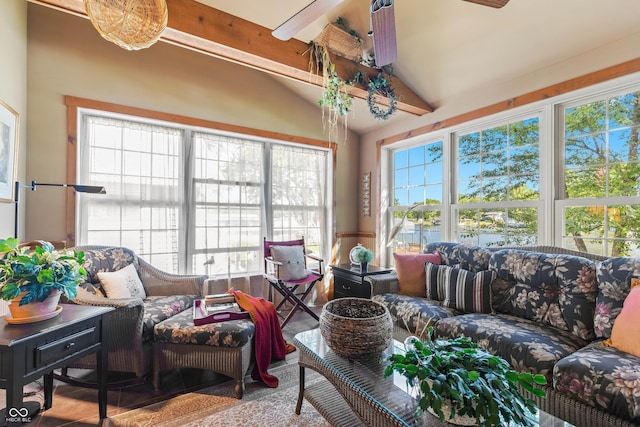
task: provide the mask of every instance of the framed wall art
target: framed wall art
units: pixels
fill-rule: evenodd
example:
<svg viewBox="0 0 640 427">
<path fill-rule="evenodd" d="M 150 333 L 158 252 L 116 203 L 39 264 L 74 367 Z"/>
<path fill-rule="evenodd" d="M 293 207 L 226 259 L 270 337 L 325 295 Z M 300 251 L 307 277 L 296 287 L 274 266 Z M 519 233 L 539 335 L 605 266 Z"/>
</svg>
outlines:
<svg viewBox="0 0 640 427">
<path fill-rule="evenodd" d="M 0 202 L 13 202 L 14 183 L 16 179 L 19 126 L 19 120 L 18 113 L 7 104 L 0 99 Z"/>
</svg>

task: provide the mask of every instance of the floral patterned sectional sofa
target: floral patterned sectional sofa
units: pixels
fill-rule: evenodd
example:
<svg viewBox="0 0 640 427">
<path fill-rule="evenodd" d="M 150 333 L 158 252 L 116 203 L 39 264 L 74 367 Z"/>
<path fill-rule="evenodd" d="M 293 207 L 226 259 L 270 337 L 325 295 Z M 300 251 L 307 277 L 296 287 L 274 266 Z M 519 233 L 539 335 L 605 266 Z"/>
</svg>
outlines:
<svg viewBox="0 0 640 427">
<path fill-rule="evenodd" d="M 446 242 L 428 244 L 424 254 L 439 253 L 441 266 L 425 263 L 424 295 L 407 295 L 402 292 L 401 273 L 382 276 L 369 276 L 374 294 L 373 299 L 383 303 L 389 308 L 394 324 L 394 336 L 400 340 L 409 335 L 421 335 L 428 323 L 433 322 L 436 335 L 440 337 L 468 336 L 483 347 L 509 361 L 515 369 L 544 374 L 548 382 L 546 398 L 536 399 L 541 409 L 577 426 L 640 426 L 640 358 L 602 343 L 611 336 L 614 323 L 630 290 L 632 278 L 640 278 L 640 258 L 607 258 L 550 247 L 544 247 L 497 250 Z"/>
</svg>

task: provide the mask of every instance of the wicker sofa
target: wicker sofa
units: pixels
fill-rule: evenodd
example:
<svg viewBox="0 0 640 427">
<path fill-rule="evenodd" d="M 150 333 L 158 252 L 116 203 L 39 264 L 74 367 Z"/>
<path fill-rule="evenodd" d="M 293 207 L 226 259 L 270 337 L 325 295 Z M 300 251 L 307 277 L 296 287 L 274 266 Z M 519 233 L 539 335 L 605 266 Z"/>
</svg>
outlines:
<svg viewBox="0 0 640 427">
<path fill-rule="evenodd" d="M 394 321 L 394 335 L 399 341 L 410 335 L 419 335 L 429 321 L 433 322 L 436 335 L 440 337 L 468 336 L 481 346 L 509 361 L 517 369 L 544 374 L 548 379 L 547 398 L 537 400 L 540 408 L 577 426 L 640 426 L 640 358 L 602 344 L 610 335 L 615 320 L 630 289 L 630 277 L 640 277 L 640 258 L 608 258 L 554 247 L 538 247 L 491 249 L 446 242 L 428 244 L 424 253 L 438 252 L 444 265 L 475 274 L 490 272 L 490 309 L 486 312 L 474 312 L 466 307 L 464 311 L 455 306 L 449 293 L 444 299 L 437 286 L 429 293 L 430 298 L 400 294 L 397 274 L 369 276 L 375 299 L 388 307 Z M 431 266 L 427 270 L 427 278 L 435 270 L 448 270 Z M 453 293 L 457 285 L 447 284 Z M 483 299 L 476 294 L 476 301 Z"/>
<path fill-rule="evenodd" d="M 155 325 L 191 307 L 195 299 L 202 294 L 202 285 L 208 276 L 193 276 L 169 274 L 154 267 L 139 257 L 128 248 L 104 246 L 79 246 L 70 249 L 85 252 L 85 262 L 84 266 L 87 271 L 87 281 L 79 286 L 77 297 L 70 302 L 78 304 L 115 307 L 115 310 L 108 314 L 108 370 L 132 375 L 125 375 L 121 381 L 114 381 L 109 384 L 111 388 L 143 382 L 153 367 L 152 352 Z M 101 288 L 97 273 L 117 271 L 130 264 L 134 266 L 143 285 L 147 298 L 107 298 Z M 67 367 L 69 368 L 95 369 L 96 359 L 92 354 Z M 82 385 L 82 380 L 66 376 L 67 369 L 58 379 Z"/>
</svg>

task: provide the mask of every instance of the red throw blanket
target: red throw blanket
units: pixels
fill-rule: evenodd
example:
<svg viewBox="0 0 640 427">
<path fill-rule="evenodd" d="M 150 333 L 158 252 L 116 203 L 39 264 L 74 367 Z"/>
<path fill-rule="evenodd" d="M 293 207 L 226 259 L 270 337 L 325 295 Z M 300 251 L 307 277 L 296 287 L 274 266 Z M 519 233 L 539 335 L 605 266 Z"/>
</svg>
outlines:
<svg viewBox="0 0 640 427">
<path fill-rule="evenodd" d="M 243 292 L 230 289 L 228 292 L 233 294 L 239 306 L 243 309 L 248 312 L 255 325 L 255 365 L 251 375 L 253 379 L 261 381 L 269 387 L 274 388 L 278 386 L 278 378 L 268 373 L 268 369 L 271 362 L 272 358 L 280 359 L 284 359 L 287 353 L 295 351 L 295 347 L 285 342 L 279 322 L 278 316 L 276 312 L 274 304 L 261 298 L 254 297 Z"/>
</svg>

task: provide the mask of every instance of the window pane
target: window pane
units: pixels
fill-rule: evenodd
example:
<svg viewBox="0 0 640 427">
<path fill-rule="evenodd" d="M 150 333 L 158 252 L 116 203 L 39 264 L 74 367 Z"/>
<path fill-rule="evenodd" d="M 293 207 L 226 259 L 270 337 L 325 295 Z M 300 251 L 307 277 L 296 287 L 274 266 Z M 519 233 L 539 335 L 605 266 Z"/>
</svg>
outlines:
<svg viewBox="0 0 640 427">
<path fill-rule="evenodd" d="M 424 151 L 425 151 L 423 146 L 418 146 L 420 147 L 415 147 L 409 150 L 409 166 L 419 166 L 424 164 L 425 162 L 425 156 Z"/>
<path fill-rule="evenodd" d="M 501 150 L 505 150 L 507 147 L 507 128 L 508 127 L 504 126 L 494 128 L 485 130 L 482 133 L 482 152 L 488 152 Z"/>
<path fill-rule="evenodd" d="M 464 157 L 479 153 L 480 151 L 480 133 L 475 133 L 471 134 L 463 135 L 459 137 L 458 146 L 458 157 Z"/>
<path fill-rule="evenodd" d="M 627 127 L 636 125 L 640 125 L 640 117 L 637 112 L 638 108 L 637 102 L 640 97 L 639 92 L 628 93 L 627 94 L 612 98 L 609 101 L 609 128 Z"/>
<path fill-rule="evenodd" d="M 565 133 L 566 137 L 595 133 L 605 129 L 606 119 L 606 101 L 598 101 L 596 102 L 582 105 L 577 107 L 569 108 L 565 111 Z"/>
<path fill-rule="evenodd" d="M 565 114 L 565 134 L 570 136 L 565 141 L 565 195 L 569 198 L 637 197 L 640 186 L 640 169 L 638 165 L 639 152 L 638 119 L 640 112 L 640 91 L 627 94 L 570 108 Z"/>
<path fill-rule="evenodd" d="M 464 135 L 458 135 L 457 181 L 458 193 L 457 201 L 461 206 L 457 213 L 456 233 L 458 241 L 485 246 L 496 246 L 530 244 L 537 242 L 537 209 L 532 207 L 503 208 L 505 202 L 538 200 L 540 198 L 539 177 L 540 152 L 539 147 L 539 119 L 535 117 L 528 119 Z M 479 209 L 468 209 L 463 206 L 469 203 L 482 203 L 483 207 Z M 465 155 L 473 151 L 470 147 L 479 139 L 479 148 L 474 155 Z"/>
<path fill-rule="evenodd" d="M 461 158 L 458 163 L 458 180 L 466 180 L 480 177 L 481 165 L 481 156 L 468 156 L 470 157 Z"/>
</svg>

